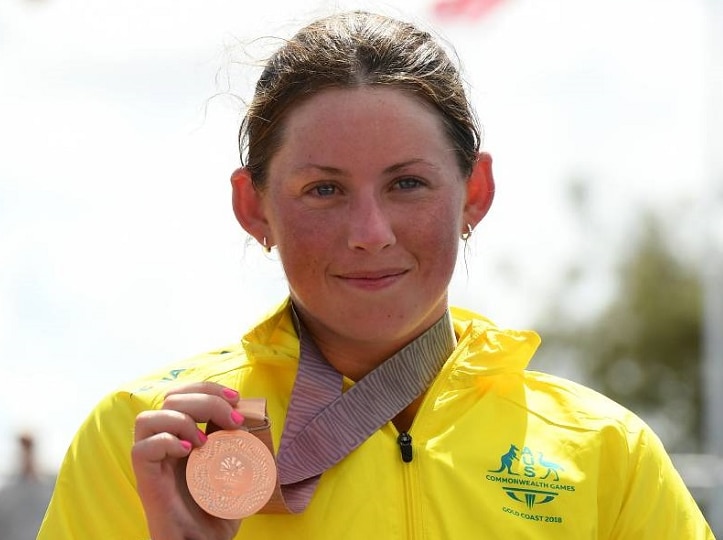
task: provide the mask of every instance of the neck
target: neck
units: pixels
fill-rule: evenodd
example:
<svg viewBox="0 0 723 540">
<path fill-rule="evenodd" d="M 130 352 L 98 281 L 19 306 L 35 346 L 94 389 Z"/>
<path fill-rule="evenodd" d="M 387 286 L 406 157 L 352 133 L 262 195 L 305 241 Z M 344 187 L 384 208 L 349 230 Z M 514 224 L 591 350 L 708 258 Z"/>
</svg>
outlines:
<svg viewBox="0 0 723 540">
<path fill-rule="evenodd" d="M 313 321 L 302 320 L 297 310 L 292 308 L 297 333 L 302 332 L 307 332 L 323 357 L 336 371 L 355 382 L 360 380 L 373 371 L 386 361 L 408 347 L 419 347 L 413 343 L 424 334 L 428 334 L 427 342 L 437 343 L 442 355 L 445 360 L 456 346 L 456 339 L 449 314 L 445 309 L 443 315 L 435 317 L 428 325 L 422 325 L 418 331 L 407 335 L 403 338 L 381 342 L 372 340 L 364 340 L 352 339 L 321 331 L 314 327 Z M 416 353 L 416 349 L 409 349 L 407 353 L 411 350 Z"/>
<path fill-rule="evenodd" d="M 356 382 L 375 369 L 402 347 L 407 343 L 387 343 L 383 346 L 366 342 L 331 342 L 319 339 L 314 336 L 314 340 L 324 357 L 339 373 Z"/>
</svg>

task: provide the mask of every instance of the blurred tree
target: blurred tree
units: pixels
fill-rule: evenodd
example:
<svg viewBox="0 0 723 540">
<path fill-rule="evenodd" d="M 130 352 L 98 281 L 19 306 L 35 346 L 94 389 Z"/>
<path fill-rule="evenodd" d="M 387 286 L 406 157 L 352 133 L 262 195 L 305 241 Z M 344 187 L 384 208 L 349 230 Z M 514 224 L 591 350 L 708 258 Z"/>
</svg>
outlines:
<svg viewBox="0 0 723 540">
<path fill-rule="evenodd" d="M 651 213 L 641 216 L 640 236 L 629 238 L 628 251 L 617 265 L 615 292 L 606 307 L 588 320 L 565 316 L 560 303 L 553 305 L 539 329 L 544 341 L 540 350 L 541 363 L 548 370 L 566 360 L 569 366 L 574 364 L 575 377 L 634 411 L 652 425 L 672 452 L 700 452 L 702 392 L 700 374 L 702 317 L 702 287 L 698 271 L 693 264 L 679 259 L 669 244 L 661 220 Z M 585 275 L 584 262 L 572 267 L 566 274 L 566 284 L 571 287 Z"/>
</svg>

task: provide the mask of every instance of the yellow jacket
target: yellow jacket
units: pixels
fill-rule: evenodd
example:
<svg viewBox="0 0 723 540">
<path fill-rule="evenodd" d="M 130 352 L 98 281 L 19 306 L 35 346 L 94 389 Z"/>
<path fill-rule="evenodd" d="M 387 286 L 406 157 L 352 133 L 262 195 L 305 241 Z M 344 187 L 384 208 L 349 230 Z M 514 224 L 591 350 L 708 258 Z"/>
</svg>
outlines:
<svg viewBox="0 0 723 540">
<path fill-rule="evenodd" d="M 592 390 L 556 377 L 524 370 L 540 341 L 535 333 L 501 330 L 473 312 L 452 308 L 458 345 L 427 393 L 410 430 L 414 454 L 412 462 L 402 463 L 396 429 L 390 422 L 324 475 L 306 511 L 295 515 L 256 515 L 244 520 L 236 539 L 433 539 L 548 539 L 713 540 L 713 535 L 655 434 L 634 414 Z M 275 449 L 278 445 L 296 372 L 299 349 L 287 302 L 256 326 L 234 347 L 199 356 L 123 387 L 102 400 L 75 435 L 58 476 L 56 489 L 39 535 L 38 540 L 147 540 L 148 534 L 130 460 L 134 419 L 141 410 L 159 407 L 170 386 L 179 381 L 210 380 L 238 389 L 242 396 L 267 398 Z"/>
</svg>

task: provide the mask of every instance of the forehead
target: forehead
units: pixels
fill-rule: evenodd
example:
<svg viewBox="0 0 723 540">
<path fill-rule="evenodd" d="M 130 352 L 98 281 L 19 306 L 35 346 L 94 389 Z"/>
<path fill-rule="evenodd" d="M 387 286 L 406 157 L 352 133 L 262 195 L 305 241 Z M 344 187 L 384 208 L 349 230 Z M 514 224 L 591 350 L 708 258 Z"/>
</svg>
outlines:
<svg viewBox="0 0 723 540">
<path fill-rule="evenodd" d="M 454 154 L 452 145 L 446 135 L 440 113 L 425 101 L 408 91 L 378 86 L 364 86 L 353 88 L 325 90 L 299 104 L 289 112 L 284 122 L 283 133 L 277 158 L 314 159 L 332 162 L 346 159 L 387 160 L 402 157 L 409 159 L 420 157 L 441 159 L 446 156 Z"/>
<path fill-rule="evenodd" d="M 441 127 L 441 115 L 423 99 L 404 89 L 374 85 L 366 85 L 352 88 L 333 88 L 324 90 L 300 103 L 289 112 L 286 119 L 286 125 L 296 127 L 333 121 L 357 124 L 369 119 L 386 120 L 385 124 L 403 124 L 414 118 L 425 119 Z"/>
</svg>

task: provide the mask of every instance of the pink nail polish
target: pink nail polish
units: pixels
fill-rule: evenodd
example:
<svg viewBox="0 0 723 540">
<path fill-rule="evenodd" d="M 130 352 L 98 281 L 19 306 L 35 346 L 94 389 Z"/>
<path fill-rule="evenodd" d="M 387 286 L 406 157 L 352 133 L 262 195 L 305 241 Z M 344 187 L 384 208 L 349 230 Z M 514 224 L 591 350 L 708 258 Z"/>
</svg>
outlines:
<svg viewBox="0 0 723 540">
<path fill-rule="evenodd" d="M 228 388 L 224 388 L 222 392 L 226 398 L 230 399 L 234 399 L 238 397 L 238 392 L 232 389 Z"/>
<path fill-rule="evenodd" d="M 231 414 L 231 418 L 233 422 L 237 424 L 241 424 L 244 420 L 244 416 L 236 410 L 233 410 Z"/>
<path fill-rule="evenodd" d="M 203 431 L 199 430 L 198 431 L 198 437 L 201 442 L 204 443 L 206 442 L 208 438 L 206 434 Z"/>
<path fill-rule="evenodd" d="M 192 443 L 188 441 L 184 440 L 181 440 L 180 443 L 183 448 L 185 451 L 189 451 L 192 447 Z"/>
</svg>

